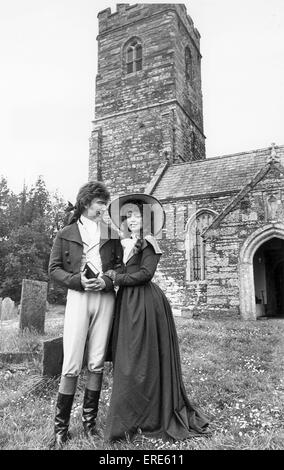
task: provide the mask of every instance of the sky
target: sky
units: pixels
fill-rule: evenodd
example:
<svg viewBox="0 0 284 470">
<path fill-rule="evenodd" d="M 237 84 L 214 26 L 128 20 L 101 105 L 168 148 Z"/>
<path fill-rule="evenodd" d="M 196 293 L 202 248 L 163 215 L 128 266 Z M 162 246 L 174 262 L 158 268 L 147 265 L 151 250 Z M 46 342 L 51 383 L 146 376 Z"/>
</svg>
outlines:
<svg viewBox="0 0 284 470">
<path fill-rule="evenodd" d="M 78 188 L 88 180 L 89 141 L 94 117 L 97 56 L 98 12 L 109 7 L 114 13 L 116 2 L 88 0 L 0 0 L 0 174 L 8 179 L 8 186 L 16 193 L 21 191 L 24 183 L 31 186 L 41 174 L 50 192 L 58 191 L 67 200 L 74 202 Z M 270 146 L 273 141 L 278 145 L 284 145 L 284 128 L 281 113 L 284 109 L 284 0 L 191 0 L 183 2 L 201 35 L 203 105 L 207 158 L 247 151 Z M 128 2 L 132 4 L 153 2 Z"/>
</svg>

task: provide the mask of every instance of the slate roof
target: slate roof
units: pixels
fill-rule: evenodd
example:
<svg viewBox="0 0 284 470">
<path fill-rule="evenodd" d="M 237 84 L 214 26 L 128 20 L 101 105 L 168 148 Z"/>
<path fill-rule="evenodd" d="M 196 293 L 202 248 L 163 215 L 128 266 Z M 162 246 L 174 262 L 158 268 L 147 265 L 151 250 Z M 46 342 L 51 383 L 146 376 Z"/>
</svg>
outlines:
<svg viewBox="0 0 284 470">
<path fill-rule="evenodd" d="M 152 193 L 152 195 L 160 200 L 182 197 L 190 197 L 221 193 L 227 193 L 233 191 L 238 191 L 251 180 L 262 167 L 266 164 L 267 160 L 271 153 L 271 147 L 267 148 L 241 153 L 216 157 L 198 161 L 175 164 L 169 166 L 165 171 Z M 284 145 L 275 147 L 276 153 L 280 160 L 280 162 L 284 167 Z"/>
</svg>

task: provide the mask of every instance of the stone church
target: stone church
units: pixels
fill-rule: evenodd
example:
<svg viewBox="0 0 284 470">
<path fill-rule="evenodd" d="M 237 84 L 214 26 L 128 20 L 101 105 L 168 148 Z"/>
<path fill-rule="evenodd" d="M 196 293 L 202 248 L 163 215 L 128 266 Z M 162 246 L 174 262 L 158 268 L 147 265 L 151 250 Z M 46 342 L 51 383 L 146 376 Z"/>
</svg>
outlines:
<svg viewBox="0 0 284 470">
<path fill-rule="evenodd" d="M 90 143 L 89 178 L 102 180 L 111 190 L 113 196 L 133 192 L 145 192 L 159 199 L 165 208 L 166 223 L 159 240 L 163 255 L 154 280 L 161 286 L 170 300 L 175 314 L 186 316 L 237 316 L 251 320 L 263 317 L 284 316 L 284 165 L 284 147 L 273 144 L 269 148 L 206 159 L 202 100 L 200 35 L 183 4 L 118 4 L 115 13 L 109 7 L 99 13 L 98 60 L 95 115 Z"/>
</svg>

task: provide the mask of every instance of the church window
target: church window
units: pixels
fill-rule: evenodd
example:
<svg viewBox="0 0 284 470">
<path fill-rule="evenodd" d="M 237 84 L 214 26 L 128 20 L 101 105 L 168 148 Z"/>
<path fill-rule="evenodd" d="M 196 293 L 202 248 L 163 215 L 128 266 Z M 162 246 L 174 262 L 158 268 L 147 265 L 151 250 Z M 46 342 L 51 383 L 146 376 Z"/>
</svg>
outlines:
<svg viewBox="0 0 284 470">
<path fill-rule="evenodd" d="M 191 281 L 200 281 L 205 279 L 206 265 L 206 251 L 205 242 L 202 236 L 203 233 L 212 222 L 216 214 L 214 211 L 208 210 L 200 210 L 190 220 L 188 225 L 186 241 L 187 263 L 187 278 Z"/>
<path fill-rule="evenodd" d="M 127 74 L 133 73 L 142 70 L 142 45 L 136 40 L 134 40 L 127 46 L 126 51 L 126 68 Z"/>
<path fill-rule="evenodd" d="M 193 80 L 193 63 L 191 51 L 189 47 L 186 47 L 185 50 L 185 74 L 187 79 L 192 86 Z"/>
</svg>

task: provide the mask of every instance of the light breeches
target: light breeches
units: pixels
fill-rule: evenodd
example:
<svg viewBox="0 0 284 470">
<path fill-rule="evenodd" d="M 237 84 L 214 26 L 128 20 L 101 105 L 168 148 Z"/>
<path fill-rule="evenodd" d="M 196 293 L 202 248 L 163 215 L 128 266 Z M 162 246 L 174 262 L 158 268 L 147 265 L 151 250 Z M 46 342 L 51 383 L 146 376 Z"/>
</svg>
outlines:
<svg viewBox="0 0 284 470">
<path fill-rule="evenodd" d="M 81 292 L 68 289 L 65 313 L 63 341 L 64 361 L 63 359 L 62 375 L 69 376 L 78 376 L 81 371 L 86 341 L 88 338 L 87 357 L 87 367 L 90 372 L 99 373 L 103 372 L 105 355 L 113 320 L 115 297 L 114 292 Z"/>
</svg>

